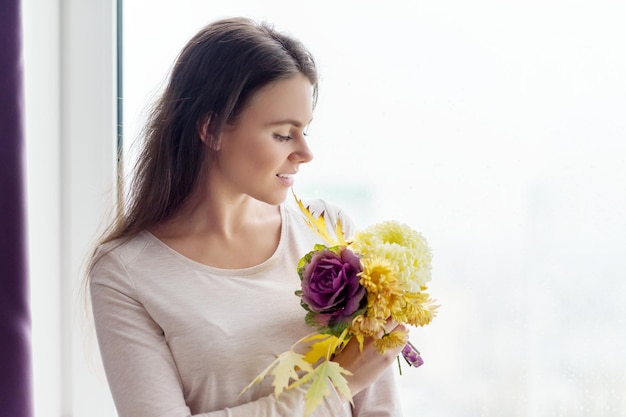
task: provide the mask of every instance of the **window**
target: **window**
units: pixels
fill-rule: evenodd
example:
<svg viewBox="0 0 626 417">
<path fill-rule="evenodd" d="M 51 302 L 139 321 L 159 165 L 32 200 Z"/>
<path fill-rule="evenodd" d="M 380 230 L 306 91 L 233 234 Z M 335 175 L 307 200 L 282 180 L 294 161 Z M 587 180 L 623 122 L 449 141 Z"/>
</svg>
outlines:
<svg viewBox="0 0 626 417">
<path fill-rule="evenodd" d="M 31 295 L 34 410 L 36 417 L 113 417 L 115 413 L 101 367 L 92 326 L 84 320 L 85 306 L 80 295 L 84 263 L 114 195 L 115 161 L 115 3 L 111 0 L 70 0 L 59 2 L 24 0 L 22 5 L 24 57 L 26 157 L 28 202 L 30 290 Z"/>
<path fill-rule="evenodd" d="M 625 172 L 626 52 L 618 40 L 625 39 L 624 7 L 607 0 L 571 3 L 554 0 L 516 4 L 489 1 L 421 2 L 394 0 L 383 4 L 354 1 L 306 3 L 305 7 L 283 0 L 214 2 L 183 0 L 177 2 L 126 0 L 123 5 L 124 144 L 128 162 L 132 161 L 132 145 L 147 105 L 158 92 L 179 49 L 198 28 L 217 18 L 233 14 L 265 19 L 302 40 L 318 59 L 321 76 L 320 98 L 311 132 L 315 161 L 300 172 L 296 189 L 300 195 L 317 195 L 336 202 L 350 212 L 360 226 L 389 218 L 403 221 L 426 234 L 435 254 L 431 294 L 442 304 L 439 316 L 427 327 L 413 330 L 411 339 L 422 351 L 426 364 L 418 369 L 406 369 L 400 378 L 405 415 L 533 417 L 543 415 L 578 417 L 618 415 L 626 413 L 624 360 L 626 308 L 626 177 Z M 111 0 L 48 2 L 24 0 L 28 178 L 36 416 L 115 416 L 96 352 L 85 348 L 77 296 L 81 264 L 115 190 L 115 3 Z"/>
<path fill-rule="evenodd" d="M 624 413 L 626 405 L 618 393 L 626 391 L 622 352 L 626 350 L 626 335 L 620 330 L 626 317 L 625 297 L 626 249 L 626 182 L 624 178 L 626 87 L 626 55 L 616 40 L 626 35 L 610 2 L 566 4 L 556 1 L 515 5 L 495 2 L 424 2 L 392 1 L 384 4 L 353 1 L 308 3 L 304 8 L 282 0 L 211 2 L 185 0 L 172 7 L 170 2 L 124 2 L 125 138 L 134 136 L 146 105 L 157 92 L 181 46 L 205 23 L 224 16 L 243 15 L 270 22 L 301 39 L 315 54 L 321 73 L 320 97 L 311 132 L 315 160 L 300 173 L 295 188 L 301 194 L 316 194 L 336 202 L 352 213 L 360 225 L 391 218 L 401 220 L 422 231 L 430 241 L 435 256 L 431 294 L 441 302 L 440 317 L 411 335 L 427 362 L 421 369 L 407 369 L 400 378 L 406 415 L 469 416 L 603 416 Z"/>
</svg>

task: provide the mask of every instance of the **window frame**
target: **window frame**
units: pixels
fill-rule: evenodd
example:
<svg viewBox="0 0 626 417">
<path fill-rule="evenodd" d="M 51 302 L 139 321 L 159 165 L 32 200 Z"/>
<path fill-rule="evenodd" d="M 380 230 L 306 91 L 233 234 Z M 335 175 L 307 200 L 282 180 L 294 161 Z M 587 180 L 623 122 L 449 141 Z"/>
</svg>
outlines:
<svg viewBox="0 0 626 417">
<path fill-rule="evenodd" d="M 95 0 L 88 2 L 77 0 L 23 0 L 22 6 L 25 94 L 26 165 L 29 236 L 30 299 L 31 303 L 34 411 L 36 416 L 116 416 L 101 366 L 92 324 L 86 318 L 87 309 L 81 292 L 85 263 L 107 212 L 105 208 L 114 205 L 116 190 L 116 98 L 117 94 L 116 31 L 117 0 Z"/>
</svg>

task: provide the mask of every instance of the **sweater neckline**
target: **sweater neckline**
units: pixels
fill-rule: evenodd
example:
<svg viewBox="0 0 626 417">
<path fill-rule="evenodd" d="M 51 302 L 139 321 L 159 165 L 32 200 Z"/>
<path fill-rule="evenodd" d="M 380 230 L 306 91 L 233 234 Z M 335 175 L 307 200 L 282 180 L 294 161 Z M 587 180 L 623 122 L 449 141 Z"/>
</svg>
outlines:
<svg viewBox="0 0 626 417">
<path fill-rule="evenodd" d="M 221 268 L 208 265 L 194 260 L 184 255 L 172 248 L 146 229 L 142 233 L 145 237 L 162 248 L 179 261 L 194 268 L 217 275 L 231 276 L 236 275 L 238 276 L 255 274 L 271 267 L 279 260 L 286 244 L 288 225 L 288 217 L 284 205 L 280 203 L 279 208 L 281 219 L 281 225 L 279 241 L 277 247 L 271 256 L 261 263 L 250 267 L 233 269 L 229 268 Z"/>
</svg>

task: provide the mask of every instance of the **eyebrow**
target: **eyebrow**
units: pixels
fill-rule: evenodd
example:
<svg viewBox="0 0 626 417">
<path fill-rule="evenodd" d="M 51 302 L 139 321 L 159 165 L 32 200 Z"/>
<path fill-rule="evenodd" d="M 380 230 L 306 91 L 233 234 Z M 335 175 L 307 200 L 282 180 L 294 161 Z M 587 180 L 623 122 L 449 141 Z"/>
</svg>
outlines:
<svg viewBox="0 0 626 417">
<path fill-rule="evenodd" d="M 314 120 L 312 119 L 307 123 L 303 125 L 300 121 L 293 119 L 281 119 L 279 120 L 272 121 L 267 123 L 267 126 L 271 126 L 284 125 L 289 124 L 299 128 L 300 127 L 306 126 L 310 124 Z"/>
</svg>

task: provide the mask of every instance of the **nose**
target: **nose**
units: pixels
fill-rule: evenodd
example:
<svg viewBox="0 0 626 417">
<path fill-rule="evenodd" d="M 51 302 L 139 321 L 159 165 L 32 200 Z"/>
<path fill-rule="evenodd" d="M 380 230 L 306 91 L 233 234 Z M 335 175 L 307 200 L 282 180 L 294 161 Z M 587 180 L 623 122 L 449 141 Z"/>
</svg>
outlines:
<svg viewBox="0 0 626 417">
<path fill-rule="evenodd" d="M 304 138 L 300 138 L 298 141 L 298 145 L 296 150 L 290 155 L 290 159 L 295 162 L 304 163 L 310 162 L 314 156 L 309 146 Z"/>
</svg>

